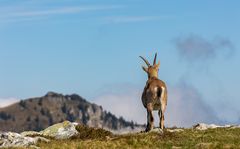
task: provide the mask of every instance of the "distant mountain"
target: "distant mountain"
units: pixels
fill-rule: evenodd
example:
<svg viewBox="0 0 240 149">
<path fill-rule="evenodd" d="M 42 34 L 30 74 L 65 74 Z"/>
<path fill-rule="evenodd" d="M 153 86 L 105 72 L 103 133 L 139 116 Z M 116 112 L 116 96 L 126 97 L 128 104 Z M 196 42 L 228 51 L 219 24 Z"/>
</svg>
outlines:
<svg viewBox="0 0 240 149">
<path fill-rule="evenodd" d="M 48 92 L 45 96 L 41 97 L 32 98 L 24 100 L 4 108 L 0 108 L 0 131 L 9 131 L 20 132 L 28 130 L 34 130 L 38 131 L 48 127 L 53 124 L 67 120 L 84 124 L 93 127 L 97 127 L 109 129 L 113 130 L 117 130 L 127 128 L 132 128 L 139 126 L 139 125 L 126 121 L 122 117 L 118 118 L 114 115 L 109 112 L 104 111 L 101 106 L 89 102 L 84 99 L 80 96 L 76 94 L 68 95 L 64 95 L 52 92 Z"/>
</svg>

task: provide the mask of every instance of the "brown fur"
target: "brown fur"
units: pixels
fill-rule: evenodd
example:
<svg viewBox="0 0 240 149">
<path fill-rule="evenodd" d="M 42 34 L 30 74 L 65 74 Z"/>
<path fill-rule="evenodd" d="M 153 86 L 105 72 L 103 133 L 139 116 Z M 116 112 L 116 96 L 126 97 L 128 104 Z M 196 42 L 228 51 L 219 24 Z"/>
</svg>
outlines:
<svg viewBox="0 0 240 149">
<path fill-rule="evenodd" d="M 154 118 L 153 115 L 152 111 L 154 110 L 158 110 L 160 121 L 159 125 L 162 130 L 164 127 L 164 113 L 166 109 L 167 103 L 167 89 L 166 85 L 162 80 L 158 79 L 158 69 L 160 65 L 160 63 L 159 61 L 157 65 L 156 62 L 156 55 L 155 56 L 153 64 L 154 65 L 150 65 L 145 59 L 141 57 L 146 63 L 148 66 L 148 68 L 144 67 L 143 66 L 143 70 L 148 74 L 148 79 L 146 83 L 145 87 L 142 94 L 142 102 L 144 106 L 147 110 L 147 126 L 146 131 L 150 131 L 153 127 Z"/>
</svg>

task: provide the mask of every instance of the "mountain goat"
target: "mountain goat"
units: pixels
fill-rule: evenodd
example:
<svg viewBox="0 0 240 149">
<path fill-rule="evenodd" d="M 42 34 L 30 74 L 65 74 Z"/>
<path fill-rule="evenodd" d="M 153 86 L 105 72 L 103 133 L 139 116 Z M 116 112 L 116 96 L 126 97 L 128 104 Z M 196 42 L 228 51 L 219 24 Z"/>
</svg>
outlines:
<svg viewBox="0 0 240 149">
<path fill-rule="evenodd" d="M 145 131 L 147 132 L 153 129 L 154 123 L 153 125 L 154 119 L 153 114 L 153 110 L 158 110 L 158 114 L 160 119 L 160 121 L 159 125 L 162 130 L 164 127 L 164 113 L 166 109 L 167 103 L 167 89 L 166 85 L 162 80 L 158 79 L 158 72 L 160 64 L 160 61 L 156 64 L 157 53 L 156 53 L 154 58 L 153 65 L 150 65 L 150 64 L 146 59 L 141 56 L 139 57 L 146 63 L 147 67 L 143 66 L 142 67 L 143 69 L 147 74 L 149 76 L 142 94 L 142 101 L 143 105 L 147 110 L 147 126 Z"/>
</svg>

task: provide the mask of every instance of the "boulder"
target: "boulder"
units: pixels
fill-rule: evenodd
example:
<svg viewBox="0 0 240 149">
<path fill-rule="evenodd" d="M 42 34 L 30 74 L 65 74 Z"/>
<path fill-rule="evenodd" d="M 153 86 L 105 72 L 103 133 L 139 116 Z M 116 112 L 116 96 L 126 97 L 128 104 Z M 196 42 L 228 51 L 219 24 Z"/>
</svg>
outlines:
<svg viewBox="0 0 240 149">
<path fill-rule="evenodd" d="M 29 147 L 38 148 L 38 147 L 34 145 L 39 141 L 43 141 L 48 142 L 49 140 L 45 138 L 41 137 L 27 137 L 23 136 L 20 134 L 12 132 L 3 132 L 1 133 L 0 134 L 0 148 L 18 147 Z"/>
<path fill-rule="evenodd" d="M 11 132 L 0 132 L 0 148 L 19 147 L 29 147 L 38 148 L 38 147 L 34 145 L 39 141 L 49 142 L 49 140 L 44 137 L 48 137 L 56 139 L 67 139 L 72 137 L 78 134 L 79 133 L 75 128 L 78 123 L 72 123 L 68 121 L 64 121 L 64 122 L 53 125 L 49 127 L 44 130 L 39 132 L 33 131 L 27 131 L 20 133 L 22 134 Z"/>
<path fill-rule="evenodd" d="M 67 139 L 72 137 L 78 134 L 79 133 L 76 129 L 75 127 L 79 124 L 77 123 L 72 123 L 68 121 L 63 121 L 65 122 L 55 124 L 49 127 L 44 130 L 39 132 L 40 135 L 50 137 L 57 139 Z"/>
<path fill-rule="evenodd" d="M 229 125 L 222 125 L 224 126 L 212 124 L 199 123 L 199 124 L 193 126 L 194 129 L 201 130 L 211 129 L 218 128 L 239 128 L 239 126 Z"/>
</svg>

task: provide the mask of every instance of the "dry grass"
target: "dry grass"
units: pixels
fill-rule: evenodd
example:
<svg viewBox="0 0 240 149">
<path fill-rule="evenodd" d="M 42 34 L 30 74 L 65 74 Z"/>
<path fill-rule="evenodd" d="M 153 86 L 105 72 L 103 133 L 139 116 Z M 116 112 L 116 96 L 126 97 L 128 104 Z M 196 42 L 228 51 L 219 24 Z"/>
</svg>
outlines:
<svg viewBox="0 0 240 149">
<path fill-rule="evenodd" d="M 113 135 L 111 132 L 110 132 L 106 130 L 99 128 L 91 128 L 84 125 L 79 125 L 75 127 L 78 132 L 82 132 L 77 135 L 77 136 L 71 138 L 74 139 L 88 140 L 92 139 L 91 140 L 95 139 L 96 140 L 103 140 L 107 139 L 114 136 Z"/>
<path fill-rule="evenodd" d="M 41 142 L 37 145 L 43 149 L 96 149 L 106 148 L 115 149 L 143 148 L 141 149 L 152 148 L 205 148 L 240 148 L 240 128 L 233 129 L 229 128 L 223 128 L 211 129 L 203 131 L 196 130 L 190 129 L 186 129 L 180 132 L 171 132 L 165 131 L 162 133 L 155 132 L 147 133 L 141 133 L 121 135 L 114 135 L 106 130 L 86 127 L 84 126 L 79 126 L 76 128 L 80 131 L 80 135 L 68 140 L 52 140 L 49 144 Z"/>
</svg>

